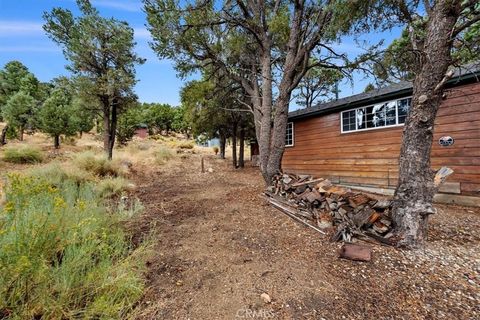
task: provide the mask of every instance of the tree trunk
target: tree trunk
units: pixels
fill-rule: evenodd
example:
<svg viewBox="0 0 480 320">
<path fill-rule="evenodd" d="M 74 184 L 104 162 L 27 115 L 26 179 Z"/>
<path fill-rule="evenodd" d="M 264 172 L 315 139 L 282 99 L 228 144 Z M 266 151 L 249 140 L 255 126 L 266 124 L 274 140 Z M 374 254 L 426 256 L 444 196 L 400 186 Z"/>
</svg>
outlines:
<svg viewBox="0 0 480 320">
<path fill-rule="evenodd" d="M 60 137 L 59 135 L 55 135 L 54 138 L 54 147 L 55 149 L 59 149 L 60 147 Z"/>
<path fill-rule="evenodd" d="M 267 172 L 269 179 L 268 181 L 271 182 L 273 176 L 277 174 L 281 169 L 281 163 L 285 147 L 285 141 L 286 129 L 288 118 L 288 109 L 290 97 L 290 93 L 285 95 L 289 97 L 285 97 L 280 96 L 277 100 L 275 106 L 275 119 L 271 141 L 272 145 L 270 149 L 270 153 L 267 166 Z"/>
<path fill-rule="evenodd" d="M 261 113 L 260 134 L 257 138 L 259 145 L 259 154 L 260 168 L 264 179 L 267 185 L 270 185 L 273 177 L 275 173 L 268 169 L 268 165 L 271 148 L 272 118 L 272 80 L 271 57 L 271 50 L 267 43 L 264 47 L 261 61 L 262 77 L 262 86 L 261 93 L 262 91 Z"/>
<path fill-rule="evenodd" d="M 109 140 L 108 151 L 108 159 L 112 161 L 113 155 L 113 150 L 115 142 L 116 134 L 117 120 L 117 106 L 115 103 L 112 107 L 112 114 L 110 126 Z"/>
<path fill-rule="evenodd" d="M 421 247 L 426 239 L 429 215 L 435 212 L 432 206 L 433 198 L 437 190 L 433 183 L 434 173 L 430 166 L 430 155 L 433 138 L 434 123 L 444 90 L 443 85 L 447 70 L 451 63 L 451 49 L 450 34 L 456 22 L 452 5 L 446 1 L 439 1 L 433 8 L 428 20 L 426 37 L 421 59 L 418 63 L 418 68 L 414 82 L 412 105 L 408 115 L 403 132 L 403 140 L 399 160 L 399 178 L 397 187 L 395 191 L 392 215 L 395 225 L 398 246 L 410 248 Z"/>
<path fill-rule="evenodd" d="M 20 128 L 19 136 L 19 140 L 22 141 L 24 140 L 24 128 L 22 125 Z"/>
<path fill-rule="evenodd" d="M 6 144 L 7 143 L 6 138 L 7 133 L 8 129 L 8 125 L 7 125 L 2 129 L 0 137 L 0 146 L 2 146 Z"/>
<path fill-rule="evenodd" d="M 238 165 L 240 168 L 244 168 L 244 152 L 245 128 L 244 126 L 241 126 L 239 134 L 239 158 Z"/>
<path fill-rule="evenodd" d="M 225 159 L 225 155 L 226 141 L 226 134 L 224 132 L 220 131 L 220 157 L 221 159 Z"/>
<path fill-rule="evenodd" d="M 232 163 L 234 168 L 237 168 L 237 127 L 237 123 L 232 123 Z"/>
<path fill-rule="evenodd" d="M 109 145 L 110 141 L 110 110 L 109 106 L 107 106 L 107 110 L 104 105 L 103 116 L 103 145 L 104 151 L 108 154 Z"/>
</svg>

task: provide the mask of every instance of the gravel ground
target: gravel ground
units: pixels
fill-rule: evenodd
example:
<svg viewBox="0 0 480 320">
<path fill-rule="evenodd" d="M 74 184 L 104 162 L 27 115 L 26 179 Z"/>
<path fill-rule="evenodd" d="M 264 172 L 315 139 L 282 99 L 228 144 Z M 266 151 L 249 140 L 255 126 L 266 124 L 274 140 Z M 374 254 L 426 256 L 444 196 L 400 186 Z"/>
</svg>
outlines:
<svg viewBox="0 0 480 320">
<path fill-rule="evenodd" d="M 480 208 L 438 205 L 438 213 L 432 217 L 429 232 L 429 241 L 424 250 L 408 251 L 377 245 L 373 245 L 373 260 L 367 263 L 339 259 L 337 252 L 341 244 L 328 242 L 328 238 L 302 226 L 268 205 L 259 196 L 263 189 L 261 177 L 256 169 L 234 170 L 228 167 L 229 163 L 212 157 L 206 159 L 206 166 L 214 170 L 210 173 L 200 173 L 200 159 L 198 155 L 189 155 L 162 168 L 140 168 L 135 179 L 138 187 L 137 195 L 146 207 L 145 213 L 132 227 L 138 237 L 153 230 L 156 254 L 148 263 L 148 289 L 136 312 L 137 319 L 421 319 L 480 319 Z M 271 301 L 266 303 L 262 294 L 267 294 Z"/>
</svg>

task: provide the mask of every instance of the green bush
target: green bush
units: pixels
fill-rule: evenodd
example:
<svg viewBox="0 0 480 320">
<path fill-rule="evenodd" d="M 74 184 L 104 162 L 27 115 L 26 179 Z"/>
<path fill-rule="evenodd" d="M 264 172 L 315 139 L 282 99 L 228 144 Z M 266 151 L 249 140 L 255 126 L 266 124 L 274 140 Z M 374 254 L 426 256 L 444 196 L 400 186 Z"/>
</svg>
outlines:
<svg viewBox="0 0 480 320">
<path fill-rule="evenodd" d="M 6 203 L 0 210 L 0 317 L 15 319 L 124 319 L 142 295 L 145 282 L 140 275 L 144 263 L 145 247 L 134 250 L 121 226 L 124 215 L 108 212 L 104 205 L 93 184 L 89 182 L 80 184 L 69 179 L 59 180 L 56 186 L 44 178 L 17 174 L 13 174 L 8 177 L 6 191 Z"/>
<path fill-rule="evenodd" d="M 20 147 L 10 147 L 5 150 L 3 160 L 7 162 L 23 164 L 32 163 L 38 163 L 42 162 L 44 158 L 43 155 L 39 149 L 29 146 L 22 146 Z"/>
<path fill-rule="evenodd" d="M 164 164 L 174 156 L 174 154 L 170 148 L 164 146 L 160 146 L 154 153 L 155 161 L 159 164 Z"/>
<path fill-rule="evenodd" d="M 75 182 L 78 184 L 89 182 L 94 180 L 92 173 L 86 171 L 78 168 L 74 168 L 64 167 L 57 163 L 53 163 L 48 165 L 39 167 L 35 167 L 28 171 L 29 175 L 39 178 L 43 179 L 48 182 L 55 186 L 61 185 L 65 180 L 70 180 Z"/>
<path fill-rule="evenodd" d="M 85 170 L 94 174 L 101 177 L 110 176 L 114 177 L 127 175 L 129 170 L 127 166 L 123 165 L 121 161 L 117 159 L 109 160 L 104 156 L 96 155 L 90 151 L 77 154 L 74 158 L 74 164 L 79 168 Z"/>
</svg>

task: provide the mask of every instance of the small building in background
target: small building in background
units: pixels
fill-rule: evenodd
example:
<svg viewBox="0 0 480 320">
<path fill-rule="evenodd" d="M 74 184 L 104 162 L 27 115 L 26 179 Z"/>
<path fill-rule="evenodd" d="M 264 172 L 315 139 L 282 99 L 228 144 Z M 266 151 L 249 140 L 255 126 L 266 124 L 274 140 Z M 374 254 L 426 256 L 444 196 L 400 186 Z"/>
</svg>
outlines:
<svg viewBox="0 0 480 320">
<path fill-rule="evenodd" d="M 139 124 L 136 129 L 135 132 L 134 136 L 142 139 L 146 139 L 149 135 L 148 130 L 148 126 L 145 124 Z"/>
<path fill-rule="evenodd" d="M 196 142 L 198 146 L 207 147 L 215 147 L 215 146 L 219 147 L 220 145 L 220 139 L 218 138 L 207 139 L 203 136 L 199 136 L 198 138 L 197 136 Z"/>
</svg>

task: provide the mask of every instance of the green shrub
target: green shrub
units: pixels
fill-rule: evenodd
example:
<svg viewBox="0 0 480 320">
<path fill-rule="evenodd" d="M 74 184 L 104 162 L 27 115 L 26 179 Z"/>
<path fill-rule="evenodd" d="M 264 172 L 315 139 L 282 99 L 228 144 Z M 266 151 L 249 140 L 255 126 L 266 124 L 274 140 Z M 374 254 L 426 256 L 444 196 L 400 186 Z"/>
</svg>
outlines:
<svg viewBox="0 0 480 320">
<path fill-rule="evenodd" d="M 78 184 L 83 183 L 94 180 L 94 176 L 90 172 L 77 168 L 64 167 L 57 163 L 53 163 L 48 165 L 40 167 L 35 167 L 28 171 L 29 175 L 39 178 L 43 179 L 48 182 L 55 186 L 58 186 L 66 180 L 70 180 L 75 182 Z"/>
<path fill-rule="evenodd" d="M 0 210 L 0 316 L 14 319 L 124 319 L 142 295 L 145 282 L 140 275 L 144 265 L 145 251 L 144 247 L 132 251 L 132 245 L 121 227 L 124 216 L 114 213 L 109 214 L 92 183 L 79 184 L 69 179 L 63 180 L 57 186 L 52 186 L 51 182 L 41 177 L 14 174 L 9 176 L 6 190 L 6 203 Z"/>
<path fill-rule="evenodd" d="M 44 158 L 43 155 L 39 149 L 29 146 L 22 146 L 20 147 L 10 147 L 5 150 L 3 160 L 7 162 L 23 164 L 30 163 L 38 163 L 42 162 Z"/>
<path fill-rule="evenodd" d="M 178 145 L 178 147 L 181 149 L 192 149 L 194 148 L 194 144 L 191 142 L 183 142 Z"/>
<path fill-rule="evenodd" d="M 117 159 L 109 160 L 103 155 L 95 155 L 92 151 L 87 151 L 76 155 L 73 160 L 74 164 L 79 168 L 85 170 L 94 174 L 101 177 L 110 176 L 116 177 L 117 176 L 124 176 L 128 174 L 128 167 L 122 164 L 121 160 Z"/>
<path fill-rule="evenodd" d="M 164 146 L 160 146 L 154 153 L 155 161 L 159 164 L 164 164 L 174 156 L 174 154 L 170 148 Z"/>
</svg>

